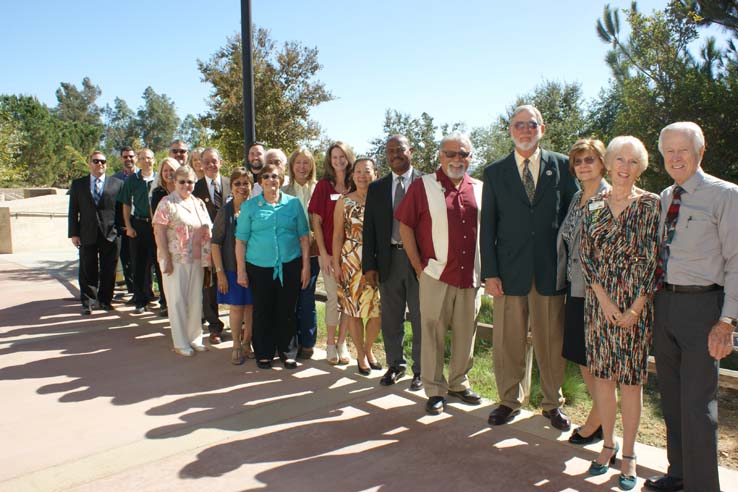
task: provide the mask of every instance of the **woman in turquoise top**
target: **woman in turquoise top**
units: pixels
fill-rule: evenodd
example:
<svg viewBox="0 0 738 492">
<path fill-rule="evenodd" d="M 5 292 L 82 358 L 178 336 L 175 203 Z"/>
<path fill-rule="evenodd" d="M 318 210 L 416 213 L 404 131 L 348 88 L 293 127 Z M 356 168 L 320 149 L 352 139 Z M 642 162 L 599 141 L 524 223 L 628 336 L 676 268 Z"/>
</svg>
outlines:
<svg viewBox="0 0 738 492">
<path fill-rule="evenodd" d="M 287 357 L 290 341 L 295 333 L 295 308 L 300 289 L 306 287 L 310 280 L 309 241 L 309 227 L 299 200 L 280 191 L 284 178 L 283 171 L 278 166 L 267 164 L 258 178 L 264 193 L 242 203 L 236 233 L 237 283 L 244 287 L 251 287 L 253 302 L 253 330 L 252 341 L 258 367 L 269 370 L 276 349 L 285 368 L 293 369 L 298 366 L 294 360 Z"/>
</svg>

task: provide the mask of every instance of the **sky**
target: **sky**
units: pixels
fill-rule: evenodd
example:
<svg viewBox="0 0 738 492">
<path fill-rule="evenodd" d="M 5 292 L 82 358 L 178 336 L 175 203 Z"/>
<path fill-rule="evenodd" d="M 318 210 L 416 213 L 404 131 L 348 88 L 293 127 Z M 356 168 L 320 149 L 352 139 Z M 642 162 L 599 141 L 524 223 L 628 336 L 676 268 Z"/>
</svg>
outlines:
<svg viewBox="0 0 738 492">
<path fill-rule="evenodd" d="M 319 78 L 337 99 L 314 108 L 312 115 L 329 138 L 346 141 L 359 153 L 369 150 L 371 140 L 382 135 L 385 110 L 390 109 L 417 116 L 427 111 L 437 124 L 463 122 L 470 128 L 491 124 L 518 96 L 529 93 L 545 80 L 580 83 L 585 99 L 593 99 L 609 82 L 611 75 L 604 58 L 609 47 L 597 38 L 595 26 L 606 2 L 587 0 L 532 0 L 524 1 L 466 0 L 453 2 L 434 0 L 252 0 L 252 21 L 259 27 L 267 28 L 276 42 L 296 41 L 319 50 Z M 0 21 L 0 94 L 30 94 L 52 107 L 56 105 L 55 91 L 63 81 L 80 85 L 86 75 L 102 89 L 99 105 L 111 104 L 119 96 L 134 110 L 141 106 L 143 90 L 149 86 L 173 99 L 179 116 L 205 114 L 211 86 L 202 82 L 196 60 L 207 60 L 240 29 L 240 0 L 64 1 L 37 0 L 18 2 L 3 0 Z M 665 8 L 666 0 L 643 0 L 637 3 L 642 12 Z M 611 0 L 611 7 L 629 8 L 631 0 Z"/>
</svg>

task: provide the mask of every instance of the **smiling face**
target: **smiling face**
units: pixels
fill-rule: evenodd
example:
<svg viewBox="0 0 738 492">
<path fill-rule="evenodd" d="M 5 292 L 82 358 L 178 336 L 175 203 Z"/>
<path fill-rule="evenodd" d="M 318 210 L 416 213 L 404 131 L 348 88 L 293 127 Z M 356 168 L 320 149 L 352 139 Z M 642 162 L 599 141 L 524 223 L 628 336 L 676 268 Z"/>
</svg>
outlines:
<svg viewBox="0 0 738 492">
<path fill-rule="evenodd" d="M 515 144 L 516 148 L 521 155 L 528 157 L 534 153 L 539 143 L 545 132 L 545 124 L 537 122 L 537 117 L 532 111 L 526 110 L 522 110 L 513 117 L 510 123 L 510 135 Z"/>
<path fill-rule="evenodd" d="M 252 172 L 258 175 L 261 171 L 264 165 L 264 156 L 265 150 L 262 145 L 254 145 L 249 148 L 248 155 L 248 161 L 250 165 Z"/>
<path fill-rule="evenodd" d="M 126 175 L 130 174 L 134 171 L 136 163 L 136 156 L 134 150 L 125 150 L 121 152 L 121 159 L 123 166 L 124 171 Z"/>
<path fill-rule="evenodd" d="M 333 147 L 330 153 L 331 165 L 333 169 L 336 174 L 345 173 L 348 166 L 348 160 L 344 152 L 338 147 Z"/>
<path fill-rule="evenodd" d="M 292 170 L 294 177 L 298 184 L 303 185 L 309 180 L 312 174 L 313 164 L 310 158 L 304 154 L 298 154 L 294 159 L 292 166 Z"/>
<path fill-rule="evenodd" d="M 222 164 L 218 155 L 216 152 L 209 150 L 202 153 L 201 158 L 202 166 L 206 175 L 211 179 L 215 179 L 218 175 Z"/>
<path fill-rule="evenodd" d="M 196 179 L 194 172 L 179 171 L 181 172 L 175 172 L 175 189 L 178 194 L 184 199 L 188 199 L 191 195 L 194 189 L 194 186 Z"/>
<path fill-rule="evenodd" d="M 667 172 L 674 180 L 680 186 L 689 179 L 697 170 L 701 164 L 704 153 L 704 146 L 698 152 L 695 148 L 695 143 L 687 132 L 683 131 L 673 130 L 664 133 L 661 140 L 661 149 L 664 160 L 664 164 Z"/>
<path fill-rule="evenodd" d="M 249 180 L 246 175 L 242 175 L 238 177 L 232 177 L 231 182 L 231 191 L 235 199 L 242 201 L 244 201 L 250 197 L 251 189 L 251 184 Z"/>
<path fill-rule="evenodd" d="M 100 152 L 96 152 L 91 155 L 88 162 L 90 173 L 94 176 L 98 178 L 102 177 L 105 174 L 107 166 L 106 165 L 107 160 L 104 154 Z"/>
<path fill-rule="evenodd" d="M 153 169 L 155 162 L 154 152 L 149 149 L 142 149 L 138 155 L 138 160 L 139 166 L 141 170 L 144 175 L 150 175 Z"/>
<path fill-rule="evenodd" d="M 641 157 L 633 145 L 629 144 L 624 144 L 607 156 L 607 168 L 613 186 L 632 187 L 640 176 L 643 171 L 644 165 L 641 161 Z"/>
<path fill-rule="evenodd" d="M 394 173 L 401 176 L 407 172 L 411 165 L 413 150 L 406 138 L 397 137 L 393 137 L 386 143 L 386 159 L 389 166 Z"/>
<path fill-rule="evenodd" d="M 451 140 L 443 143 L 439 154 L 439 158 L 443 172 L 447 175 L 452 182 L 456 185 L 462 180 L 471 162 L 471 150 L 468 144 L 462 141 Z"/>
<path fill-rule="evenodd" d="M 259 176 L 259 182 L 263 190 L 264 197 L 268 200 L 271 200 L 278 195 L 280 189 L 283 184 L 284 178 L 282 169 L 278 166 L 266 164 Z"/>
<path fill-rule="evenodd" d="M 368 159 L 362 159 L 356 161 L 353 168 L 352 178 L 357 190 L 363 192 L 367 190 L 370 183 L 376 179 L 376 173 L 373 162 Z"/>
<path fill-rule="evenodd" d="M 187 160 L 188 154 L 188 148 L 186 144 L 182 142 L 174 142 L 170 147 L 169 152 L 169 156 L 177 160 L 181 165 L 185 165 Z"/>
<path fill-rule="evenodd" d="M 162 165 L 160 172 L 164 181 L 168 186 L 174 184 L 174 177 L 175 171 L 169 163 L 165 161 Z"/>
<path fill-rule="evenodd" d="M 600 159 L 598 155 L 591 151 L 583 151 L 574 156 L 573 165 L 577 179 L 583 183 L 589 181 L 594 181 L 599 182 L 604 173 L 605 169 L 604 163 Z"/>
</svg>

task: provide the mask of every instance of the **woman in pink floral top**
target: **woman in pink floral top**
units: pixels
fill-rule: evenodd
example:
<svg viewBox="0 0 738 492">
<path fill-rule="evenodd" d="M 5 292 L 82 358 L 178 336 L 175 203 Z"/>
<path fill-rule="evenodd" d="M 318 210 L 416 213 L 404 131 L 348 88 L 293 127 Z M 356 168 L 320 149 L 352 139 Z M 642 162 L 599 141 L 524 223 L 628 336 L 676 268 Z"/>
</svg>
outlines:
<svg viewBox="0 0 738 492">
<path fill-rule="evenodd" d="M 207 351 L 201 340 L 202 294 L 204 267 L 210 265 L 211 220 L 203 202 L 192 194 L 196 177 L 194 170 L 187 165 L 177 169 L 174 176 L 175 182 L 175 191 L 161 200 L 156 210 L 153 220 L 160 266 L 163 274 L 164 287 L 167 294 L 171 333 L 175 352 L 184 356 L 192 356 L 194 351 Z"/>
</svg>

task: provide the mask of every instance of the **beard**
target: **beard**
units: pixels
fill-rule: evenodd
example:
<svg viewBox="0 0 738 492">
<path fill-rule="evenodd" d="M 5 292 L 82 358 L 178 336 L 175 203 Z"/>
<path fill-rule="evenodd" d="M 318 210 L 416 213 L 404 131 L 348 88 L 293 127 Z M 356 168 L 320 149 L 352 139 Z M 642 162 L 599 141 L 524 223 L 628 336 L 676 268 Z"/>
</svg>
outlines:
<svg viewBox="0 0 738 492">
<path fill-rule="evenodd" d="M 513 138 L 514 143 L 517 148 L 524 151 L 529 151 L 535 148 L 538 144 L 540 142 L 541 136 L 540 132 L 537 132 L 536 136 L 528 142 L 524 142 Z"/>
<path fill-rule="evenodd" d="M 264 167 L 264 163 L 262 161 L 258 160 L 250 162 L 250 166 L 253 171 L 259 171 Z"/>
<path fill-rule="evenodd" d="M 454 180 L 463 179 L 466 172 L 464 165 L 464 163 L 460 162 L 450 162 L 446 168 L 445 173 L 450 179 Z"/>
</svg>

